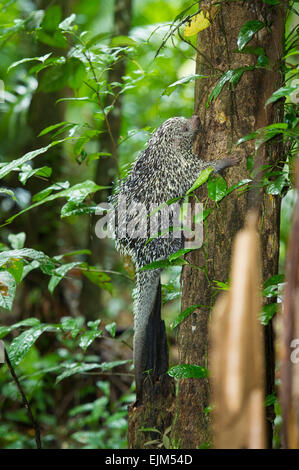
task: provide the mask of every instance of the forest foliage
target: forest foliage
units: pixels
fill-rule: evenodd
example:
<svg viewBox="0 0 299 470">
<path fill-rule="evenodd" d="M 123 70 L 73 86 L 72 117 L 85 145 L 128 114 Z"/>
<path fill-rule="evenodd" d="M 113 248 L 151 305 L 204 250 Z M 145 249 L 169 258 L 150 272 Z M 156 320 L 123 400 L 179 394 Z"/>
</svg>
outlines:
<svg viewBox="0 0 299 470">
<path fill-rule="evenodd" d="M 194 81 L 206 79 L 195 72 L 196 34 L 210 25 L 211 18 L 198 9 L 198 1 L 135 0 L 129 36 L 113 35 L 113 2 L 88 2 L 77 0 L 69 13 L 65 2 L 52 2 L 43 9 L 28 0 L 6 1 L 0 3 L 0 76 L 3 81 L 3 101 L 0 105 L 0 166 L 1 192 L 0 297 L 1 315 L 0 338 L 4 339 L 8 355 L 41 428 L 43 447 L 126 448 L 127 405 L 134 400 L 130 351 L 132 317 L 130 296 L 133 274 L 116 255 L 112 240 L 98 246 L 105 254 L 102 264 L 91 265 L 87 240 L 95 235 L 90 222 L 97 213 L 96 193 L 110 194 L 119 178 L 123 177 L 154 129 L 166 119 L 174 115 L 192 116 Z M 280 162 L 263 167 L 262 188 L 270 195 L 282 195 L 280 274 L 265 282 L 263 296 L 280 299 L 284 278 L 284 259 L 294 197 L 291 167 L 298 148 L 298 99 L 298 28 L 296 20 L 296 2 L 290 2 L 281 69 L 286 81 L 268 99 L 267 106 L 280 99 L 284 104 L 284 119 L 240 138 L 235 146 L 254 139 L 256 151 L 270 139 L 281 139 L 285 147 Z M 34 430 L 15 384 L 6 365 L 0 368 L 1 401 L 0 448 L 35 448 Z M 236 52 L 254 55 L 256 62 L 253 66 L 215 72 L 215 85 L 205 106 L 216 100 L 225 86 L 236 87 L 244 74 L 256 68 L 272 69 L 263 47 L 252 47 L 250 41 L 260 30 L 272 26 L 255 20 L 244 24 L 239 33 Z M 195 304 L 178 315 L 180 294 L 178 275 L 181 266 L 186 262 L 184 249 L 162 262 L 157 262 L 146 268 L 168 267 L 163 279 L 163 302 L 168 312 L 167 326 L 169 333 L 197 308 Z M 195 189 L 207 182 L 208 197 L 217 205 L 230 193 L 247 191 L 255 177 L 254 154 L 247 158 L 248 178 L 228 188 L 223 176 L 213 176 L 209 170 L 202 173 L 185 197 L 193 198 Z M 78 305 L 83 278 L 104 292 L 98 318 L 89 318 Z M 178 365 L 174 354 L 169 374 L 176 378 L 205 377 L 209 371 L 196 365 Z M 113 170 L 106 185 L 99 185 L 95 179 L 96 165 L 111 158 Z M 121 133 L 116 141 L 111 130 L 111 119 L 121 96 Z M 126 72 L 119 82 L 109 82 L 109 71 L 122 62 L 126 63 Z M 279 305 L 276 301 L 264 307 L 260 321 L 265 325 L 275 314 Z M 111 138 L 111 152 L 102 147 L 102 138 L 105 133 Z M 217 290 L 228 289 L 228 284 L 214 280 Z M 263 0 L 274 8 L 279 0 Z M 202 216 L 207 219 L 210 209 Z"/>
</svg>

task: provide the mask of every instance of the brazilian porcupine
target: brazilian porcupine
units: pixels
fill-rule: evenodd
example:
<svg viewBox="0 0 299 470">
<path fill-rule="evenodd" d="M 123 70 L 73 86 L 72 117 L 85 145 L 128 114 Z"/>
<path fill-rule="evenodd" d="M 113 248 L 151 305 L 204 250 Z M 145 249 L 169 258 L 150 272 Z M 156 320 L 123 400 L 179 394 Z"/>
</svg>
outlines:
<svg viewBox="0 0 299 470">
<path fill-rule="evenodd" d="M 216 161 L 206 161 L 202 160 L 192 152 L 193 143 L 200 130 L 200 121 L 196 115 L 189 119 L 181 117 L 173 117 L 164 122 L 149 139 L 147 147 L 140 155 L 134 164 L 127 178 L 122 181 L 116 194 L 113 199 L 118 218 L 118 224 L 115 229 L 116 247 L 123 254 L 129 254 L 136 267 L 136 287 L 134 293 L 134 341 L 133 350 L 137 398 L 141 397 L 144 372 L 150 368 L 151 361 L 148 357 L 149 341 L 155 341 L 155 338 L 149 338 L 149 318 L 155 308 L 161 310 L 161 298 L 160 269 L 140 271 L 142 267 L 156 260 L 168 259 L 171 254 L 177 252 L 182 246 L 182 236 L 178 238 L 171 230 L 166 237 L 156 236 L 149 241 L 149 218 L 139 220 L 139 228 L 137 223 L 137 231 L 133 237 L 130 233 L 131 223 L 136 227 L 136 213 L 144 211 L 148 214 L 153 212 L 149 208 L 160 205 L 174 198 L 184 196 L 204 168 L 212 166 L 216 172 L 238 163 L 239 159 L 223 159 Z"/>
</svg>

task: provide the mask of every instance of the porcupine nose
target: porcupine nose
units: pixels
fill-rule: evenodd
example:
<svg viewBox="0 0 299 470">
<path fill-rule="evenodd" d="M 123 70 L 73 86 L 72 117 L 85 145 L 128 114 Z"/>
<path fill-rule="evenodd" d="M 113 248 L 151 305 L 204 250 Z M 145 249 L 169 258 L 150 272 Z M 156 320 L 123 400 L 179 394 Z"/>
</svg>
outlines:
<svg viewBox="0 0 299 470">
<path fill-rule="evenodd" d="M 198 131 L 200 128 L 200 120 L 198 116 L 197 115 L 193 115 L 190 119 L 192 126 L 192 127 L 194 131 Z"/>
</svg>

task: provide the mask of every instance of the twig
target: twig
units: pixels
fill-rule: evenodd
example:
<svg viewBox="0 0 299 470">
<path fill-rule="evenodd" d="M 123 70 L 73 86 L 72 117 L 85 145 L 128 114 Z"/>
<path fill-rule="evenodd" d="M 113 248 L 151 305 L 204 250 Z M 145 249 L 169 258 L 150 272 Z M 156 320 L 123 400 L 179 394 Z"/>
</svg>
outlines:
<svg viewBox="0 0 299 470">
<path fill-rule="evenodd" d="M 38 449 L 42 448 L 41 444 L 40 431 L 38 423 L 34 418 L 31 409 L 30 405 L 23 390 L 21 385 L 12 365 L 6 350 L 4 347 L 5 355 L 5 362 L 6 360 L 11 375 L 21 395 L 22 400 L 27 412 L 33 428 L 34 428 L 36 445 Z"/>
</svg>

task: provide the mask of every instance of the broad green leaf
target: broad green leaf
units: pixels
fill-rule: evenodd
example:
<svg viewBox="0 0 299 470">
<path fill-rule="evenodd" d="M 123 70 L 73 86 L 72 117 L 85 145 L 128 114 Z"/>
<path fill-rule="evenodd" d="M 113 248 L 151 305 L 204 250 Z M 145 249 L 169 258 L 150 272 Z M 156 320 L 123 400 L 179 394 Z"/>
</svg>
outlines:
<svg viewBox="0 0 299 470">
<path fill-rule="evenodd" d="M 110 370 L 115 367 L 121 366 L 122 365 L 127 364 L 133 362 L 130 360 L 115 360 L 117 361 L 105 362 L 104 362 L 99 365 L 100 367 L 103 371 Z"/>
<path fill-rule="evenodd" d="M 56 269 L 55 269 L 54 273 L 51 277 L 48 286 L 49 291 L 52 293 L 58 284 L 63 278 L 67 273 L 70 270 L 76 266 L 80 265 L 81 264 L 80 260 L 79 262 L 74 262 L 62 265 Z"/>
<path fill-rule="evenodd" d="M 38 135 L 38 137 L 42 136 L 56 129 L 69 123 L 68 121 L 64 121 L 59 123 L 58 123 L 54 125 L 49 126 L 43 129 Z"/>
<path fill-rule="evenodd" d="M 204 378 L 208 377 L 208 370 L 202 366 L 185 364 L 182 364 L 171 367 L 168 371 L 168 375 L 177 379 L 198 378 Z"/>
<path fill-rule="evenodd" d="M 80 331 L 84 323 L 84 318 L 81 316 L 75 318 L 71 317 L 62 317 L 61 322 L 61 324 L 63 331 L 71 331 L 71 334 L 72 338 L 76 337 Z"/>
<path fill-rule="evenodd" d="M 248 184 L 248 183 L 252 182 L 252 179 L 244 179 L 242 180 L 230 187 L 226 190 L 226 195 L 227 195 L 234 191 L 234 190 L 239 188 L 243 186 Z"/>
<path fill-rule="evenodd" d="M 30 317 L 32 318 L 28 318 L 10 326 L 6 326 L 0 327 L 0 339 L 4 337 L 13 330 L 24 326 L 29 326 L 31 327 L 36 326 L 40 324 L 40 321 L 36 318 Z"/>
<path fill-rule="evenodd" d="M 167 88 L 163 91 L 162 95 L 166 95 L 168 96 L 174 91 L 176 87 L 183 84 L 188 83 L 192 80 L 198 79 L 201 78 L 208 78 L 207 76 L 199 74 L 194 74 L 183 77 L 182 79 L 181 79 L 167 86 Z"/>
<path fill-rule="evenodd" d="M 105 328 L 112 337 L 114 338 L 116 333 L 116 323 L 114 322 L 111 323 L 106 325 Z"/>
<path fill-rule="evenodd" d="M 102 330 L 87 330 L 80 336 L 79 345 L 84 351 L 86 351 L 88 347 L 97 337 L 102 336 L 103 332 Z"/>
<path fill-rule="evenodd" d="M 41 24 L 41 28 L 47 31 L 55 31 L 58 27 L 61 20 L 62 12 L 61 7 L 58 5 L 52 5 L 54 6 L 50 6 L 46 11 L 45 9 L 45 14 L 43 20 Z"/>
<path fill-rule="evenodd" d="M 298 95 L 299 93 L 299 91 L 298 86 L 289 86 L 285 87 L 282 87 L 275 91 L 271 96 L 266 102 L 265 106 L 266 106 L 271 103 L 276 101 L 279 99 L 286 97 L 288 97 L 293 93 L 297 91 Z"/>
<path fill-rule="evenodd" d="M 25 163 L 33 159 L 37 156 L 46 152 L 50 148 L 62 142 L 60 141 L 56 141 L 58 142 L 53 142 L 47 146 L 27 153 L 25 155 L 18 159 L 14 160 L 0 168 L 0 179 L 2 178 L 11 172 Z"/>
<path fill-rule="evenodd" d="M 101 288 L 110 291 L 108 292 L 112 292 L 113 288 L 111 282 L 111 278 L 105 273 L 92 271 L 92 269 L 93 269 L 97 269 L 91 266 L 89 267 L 91 270 L 89 271 L 83 270 L 83 275 L 88 278 L 91 282 Z"/>
<path fill-rule="evenodd" d="M 73 362 L 75 363 L 63 364 L 62 365 L 65 369 L 56 379 L 56 384 L 58 383 L 64 379 L 78 373 L 84 373 L 91 370 L 98 368 L 100 368 L 100 364 L 94 363 L 83 363 Z"/>
<path fill-rule="evenodd" d="M 187 249 L 181 249 L 174 253 L 169 256 L 169 261 L 171 262 L 176 259 L 198 248 L 189 248 Z"/>
<path fill-rule="evenodd" d="M 0 188 L 0 194 L 5 194 L 11 197 L 12 197 L 13 200 L 17 201 L 16 196 L 15 198 L 15 194 L 13 190 L 11 190 L 4 188 Z"/>
<path fill-rule="evenodd" d="M 214 170 L 212 166 L 209 167 L 202 170 L 199 176 L 188 191 L 187 191 L 186 195 L 188 195 L 195 191 L 195 190 L 206 182 L 210 175 Z"/>
<path fill-rule="evenodd" d="M 68 74 L 68 78 L 67 83 L 72 89 L 77 90 L 82 84 L 84 80 L 86 73 L 86 69 L 84 63 L 79 60 L 80 59 L 74 58 L 72 58 L 67 61 L 66 67 L 67 65 Z"/>
<path fill-rule="evenodd" d="M 46 255 L 42 252 L 31 249 L 24 248 L 19 250 L 8 250 L 1 253 L 0 262 L 0 267 L 2 266 L 4 268 L 9 267 L 11 260 L 20 259 L 24 259 L 29 258 L 35 260 L 38 264 L 43 273 L 51 275 L 54 269 L 55 269 L 55 265 L 53 261 Z M 32 266 L 28 272 L 33 269 L 38 266 Z"/>
<path fill-rule="evenodd" d="M 237 43 L 239 50 L 242 50 L 246 44 L 250 41 L 257 32 L 264 27 L 266 27 L 264 23 L 258 20 L 248 20 L 241 28 L 238 36 Z"/>
<path fill-rule="evenodd" d="M 270 184 L 268 184 L 266 190 L 267 194 L 277 195 L 281 195 L 283 189 L 288 183 L 286 176 L 286 175 L 283 174 L 281 175 L 273 181 L 270 182 Z"/>
<path fill-rule="evenodd" d="M 67 41 L 66 37 L 64 35 L 61 31 L 57 30 L 53 32 L 48 32 L 44 30 L 38 30 L 36 33 L 36 38 L 41 42 L 54 48 L 66 48 L 68 44 Z"/>
<path fill-rule="evenodd" d="M 98 208 L 98 205 L 90 205 L 82 203 L 78 204 L 72 201 L 71 201 L 69 202 L 68 202 L 62 207 L 60 216 L 63 218 L 71 216 L 82 215 L 87 215 L 94 214 Z"/>
<path fill-rule="evenodd" d="M 70 186 L 69 180 L 64 182 L 59 182 L 52 185 L 37 193 L 32 197 L 32 201 L 39 201 L 45 198 L 53 192 L 51 191 L 56 191 L 64 189 L 68 189 Z"/>
<path fill-rule="evenodd" d="M 277 303 L 271 303 L 273 304 L 268 304 L 263 306 L 261 318 L 261 322 L 263 325 L 267 325 L 272 318 L 273 318 L 276 313 L 278 309 L 279 304 Z"/>
<path fill-rule="evenodd" d="M 48 325 L 40 324 L 29 329 L 20 334 L 19 336 L 14 339 L 8 348 L 8 353 L 10 360 L 14 366 L 19 364 L 24 357 L 29 351 L 30 349 L 43 332 L 48 330 L 53 327 Z"/>
<path fill-rule="evenodd" d="M 11 274 L 12 274 L 17 284 L 19 284 L 22 278 L 23 268 L 23 263 L 21 260 L 17 259 L 12 259 L 10 262 L 8 268 L 7 266 L 7 271 Z"/>
<path fill-rule="evenodd" d="M 111 43 L 111 47 L 124 46 L 135 46 L 139 44 L 133 39 L 127 36 L 121 35 L 123 36 L 116 36 L 112 38 Z"/>
<path fill-rule="evenodd" d="M 7 70 L 8 72 L 12 69 L 16 67 L 21 64 L 28 62 L 34 61 L 38 61 L 43 63 L 50 57 L 52 53 L 49 53 L 43 56 L 30 58 L 24 58 L 15 62 L 12 63 Z"/>
<path fill-rule="evenodd" d="M 73 12 L 71 15 L 66 18 L 60 23 L 59 24 L 59 29 L 60 29 L 64 31 L 72 31 L 74 27 L 73 24 L 76 18 L 76 16 Z"/>
<path fill-rule="evenodd" d="M 240 68 L 226 71 L 220 78 L 217 84 L 213 90 L 212 91 L 208 99 L 206 106 L 208 107 L 210 103 L 218 97 L 221 92 L 224 85 L 228 82 L 232 83 L 232 85 L 236 86 L 245 71 L 251 71 L 256 67 L 252 66 L 245 66 Z"/>
<path fill-rule="evenodd" d="M 5 271 L 0 271 L 0 307 L 5 308 L 3 309 L 11 310 L 16 290 L 16 282 L 13 276 L 9 272 Z"/>
<path fill-rule="evenodd" d="M 10 223 L 17 217 L 32 209 L 41 205 L 48 202 L 55 200 L 59 198 L 64 198 L 77 204 L 80 204 L 88 195 L 96 192 L 102 189 L 106 189 L 106 187 L 98 186 L 93 181 L 87 180 L 85 182 L 79 183 L 67 189 L 65 189 L 57 193 L 47 196 L 16 214 L 8 219 L 5 223 Z M 47 187 L 45 191 L 50 190 Z"/>
<path fill-rule="evenodd" d="M 218 202 L 223 199 L 224 196 L 225 198 L 227 187 L 226 183 L 224 179 L 224 178 L 219 175 L 210 180 L 209 180 L 207 184 L 208 186 L 208 195 L 213 201 Z"/>
<path fill-rule="evenodd" d="M 171 329 L 173 329 L 177 327 L 184 319 L 196 310 L 196 309 L 201 307 L 200 303 L 189 307 L 179 314 L 176 319 L 175 319 L 171 325 Z"/>
<path fill-rule="evenodd" d="M 26 184 L 27 180 L 33 175 L 38 176 L 45 178 L 49 178 L 51 176 L 52 172 L 52 168 L 45 166 L 38 168 L 33 169 L 30 165 L 22 165 L 21 170 L 18 177 L 20 181 L 23 185 Z"/>
<path fill-rule="evenodd" d="M 13 250 L 18 250 L 23 248 L 25 243 L 26 237 L 26 236 L 25 232 L 19 232 L 18 234 L 14 234 L 12 233 L 8 235 L 8 240 Z"/>
</svg>

